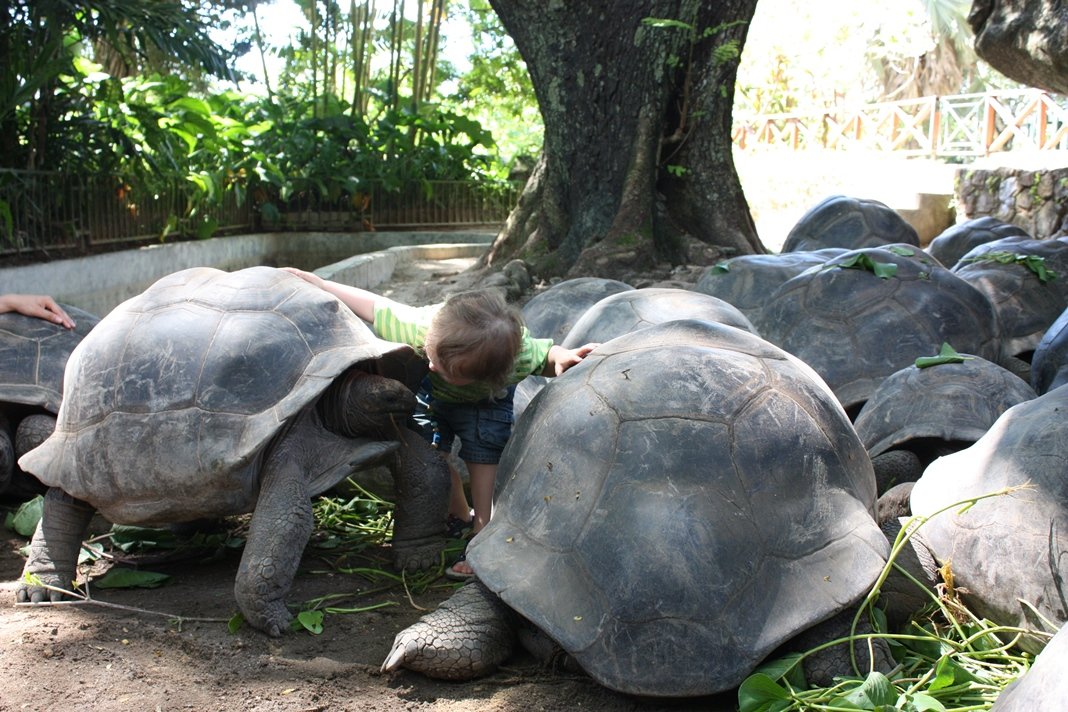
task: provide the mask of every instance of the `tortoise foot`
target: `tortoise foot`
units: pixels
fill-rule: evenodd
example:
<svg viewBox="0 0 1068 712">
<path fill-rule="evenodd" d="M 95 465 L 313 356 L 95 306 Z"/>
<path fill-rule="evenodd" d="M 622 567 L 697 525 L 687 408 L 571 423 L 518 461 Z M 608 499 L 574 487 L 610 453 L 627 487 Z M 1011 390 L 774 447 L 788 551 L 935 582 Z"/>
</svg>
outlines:
<svg viewBox="0 0 1068 712">
<path fill-rule="evenodd" d="M 439 607 L 397 635 L 392 648 L 382 666 L 382 672 L 394 671 L 402 667 L 439 679 L 464 680 L 475 678 L 490 673 L 511 654 L 515 643 L 515 633 L 510 610 L 499 598 L 476 581 L 462 587 Z"/>
<path fill-rule="evenodd" d="M 442 556 L 446 543 L 445 539 L 438 537 L 427 539 L 393 543 L 393 567 L 399 571 L 414 572 L 430 570 L 440 565 L 442 561 Z"/>
</svg>

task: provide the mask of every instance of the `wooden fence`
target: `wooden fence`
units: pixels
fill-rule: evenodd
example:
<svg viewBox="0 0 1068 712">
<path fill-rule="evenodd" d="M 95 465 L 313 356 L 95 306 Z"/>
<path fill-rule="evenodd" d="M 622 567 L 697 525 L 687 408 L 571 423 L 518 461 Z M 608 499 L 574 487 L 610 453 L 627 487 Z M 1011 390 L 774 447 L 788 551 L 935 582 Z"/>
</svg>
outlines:
<svg viewBox="0 0 1068 712">
<path fill-rule="evenodd" d="M 1068 99 L 1037 90 L 1020 90 L 914 99 L 866 105 L 849 109 L 835 108 L 822 112 L 734 117 L 733 136 L 734 144 L 745 151 L 769 147 L 793 149 L 864 150 L 937 158 L 964 158 L 985 156 L 1002 151 L 1039 151 L 1068 150 Z"/>
</svg>

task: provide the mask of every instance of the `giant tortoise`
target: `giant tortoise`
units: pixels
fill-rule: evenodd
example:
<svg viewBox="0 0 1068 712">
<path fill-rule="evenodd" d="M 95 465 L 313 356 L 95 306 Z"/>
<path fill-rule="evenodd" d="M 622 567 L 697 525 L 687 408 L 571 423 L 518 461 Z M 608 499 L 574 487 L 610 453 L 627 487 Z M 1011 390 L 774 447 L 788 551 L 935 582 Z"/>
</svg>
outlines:
<svg viewBox="0 0 1068 712">
<path fill-rule="evenodd" d="M 811 252 L 786 252 L 775 254 L 762 254 L 740 255 L 722 261 L 706 269 L 694 287 L 695 291 L 719 298 L 735 306 L 748 318 L 753 321 L 771 293 L 784 282 L 813 266 L 822 264 L 845 250 L 841 248 L 827 248 Z"/>
<path fill-rule="evenodd" d="M 506 619 L 513 610 L 558 644 L 599 683 L 622 692 L 652 696 L 701 696 L 736 687 L 764 658 L 797 635 L 836 615 L 865 595 L 883 567 L 889 545 L 874 521 L 875 483 L 869 459 L 846 416 L 824 384 L 805 364 L 749 332 L 720 324 L 685 319 L 648 327 L 602 344 L 581 363 L 547 385 L 533 401 L 506 448 L 500 464 L 502 491 L 491 522 L 469 543 L 468 556 L 477 577 L 437 610 L 398 635 L 383 668 L 390 671 L 402 665 L 440 678 L 469 678 L 489 671 L 509 654 L 513 637 Z"/>
<path fill-rule="evenodd" d="M 963 256 L 978 246 L 1005 238 L 1030 239 L 1030 235 L 1022 228 L 991 216 L 982 216 L 951 226 L 935 237 L 924 249 L 946 267 L 952 269 Z"/>
<path fill-rule="evenodd" d="M 825 248 L 842 248 L 850 250 L 894 244 L 906 244 L 919 247 L 919 237 L 915 229 L 890 207 L 876 200 L 834 195 L 825 199 L 807 211 L 788 233 L 781 252 L 815 251 Z"/>
<path fill-rule="evenodd" d="M 600 343 L 624 334 L 668 321 L 692 318 L 718 322 L 756 333 L 753 325 L 738 308 L 717 297 L 691 290 L 669 287 L 650 287 L 622 291 L 606 296 L 585 310 L 560 343 L 564 348 L 574 348 L 589 343 Z M 514 401 L 516 420 L 521 416 L 530 401 L 549 379 L 542 376 L 529 376 L 517 386 Z"/>
<path fill-rule="evenodd" d="M 905 244 L 848 251 L 785 282 L 774 291 L 754 322 L 762 336 L 811 365 L 826 381 L 852 417 L 884 379 L 921 357 L 937 352 L 946 341 L 961 353 L 975 354 L 997 363 L 1000 355 L 993 307 L 981 292 L 917 248 Z"/>
<path fill-rule="evenodd" d="M 1064 386 L 1008 409 L 982 438 L 970 447 L 934 461 L 911 490 L 911 513 L 930 518 L 917 532 L 939 565 L 950 565 L 957 589 L 972 612 L 999 625 L 1023 628 L 1036 633 L 1020 637 L 1019 646 L 1037 654 L 1046 642 L 1042 634 L 1051 633 L 1068 622 L 1068 593 L 1064 587 L 1068 572 L 1068 427 L 1068 386 Z M 994 494 L 965 509 L 957 503 Z"/>
<path fill-rule="evenodd" d="M 442 548 L 448 479 L 444 463 L 417 434 L 402 425 L 416 406 L 411 386 L 426 368 L 410 348 L 375 339 L 370 329 L 335 297 L 284 271 L 258 266 L 232 273 L 202 267 L 170 274 L 108 314 L 70 355 L 55 432 L 40 446 L 21 458 L 20 465 L 50 487 L 17 594 L 21 601 L 57 600 L 62 594 L 39 584 L 67 590 L 73 580 L 80 539 L 95 509 L 114 523 L 154 526 L 254 512 L 235 585 L 238 607 L 252 625 L 276 637 L 285 630 L 291 618 L 284 601 L 313 525 L 310 498 L 337 484 L 356 468 L 397 453 L 400 498 L 393 543 L 397 566 L 430 566 Z"/>
<path fill-rule="evenodd" d="M 34 494 L 43 489 L 40 483 L 17 468 L 16 460 L 45 439 L 54 429 L 55 417 L 61 401 L 63 373 L 70 353 L 99 320 L 96 316 L 69 305 L 62 306 L 75 321 L 75 327 L 69 330 L 49 321 L 12 312 L 0 314 L 0 493 L 20 497 Z"/>
<path fill-rule="evenodd" d="M 1029 363 L 1033 352 L 1049 327 L 1068 306 L 1068 290 L 1064 289 L 1068 275 L 1064 270 L 1068 265 L 1068 245 L 1057 241 L 1017 240 L 1008 238 L 979 246 L 960 259 L 952 271 L 985 294 L 994 307 L 998 332 L 1005 365 L 1029 381 Z"/>
<path fill-rule="evenodd" d="M 969 446 L 979 439 L 1008 408 L 1037 396 L 1031 387 L 1017 376 L 1001 366 L 982 358 L 965 354 L 955 354 L 946 358 L 930 357 L 893 373 L 881 383 L 862 407 L 855 421 L 856 431 L 872 459 L 880 494 L 897 484 L 918 479 L 932 460 Z"/>
<path fill-rule="evenodd" d="M 605 297 L 625 291 L 631 291 L 635 288 L 618 280 L 593 277 L 580 277 L 560 282 L 532 297 L 522 308 L 523 320 L 531 335 L 538 338 L 552 338 L 555 343 L 560 343 L 578 318 L 590 307 Z"/>
<path fill-rule="evenodd" d="M 1049 327 L 1036 347 L 1031 361 L 1030 376 L 1031 383 L 1037 393 L 1041 394 L 1068 383 L 1068 309 L 1065 309 Z"/>
</svg>

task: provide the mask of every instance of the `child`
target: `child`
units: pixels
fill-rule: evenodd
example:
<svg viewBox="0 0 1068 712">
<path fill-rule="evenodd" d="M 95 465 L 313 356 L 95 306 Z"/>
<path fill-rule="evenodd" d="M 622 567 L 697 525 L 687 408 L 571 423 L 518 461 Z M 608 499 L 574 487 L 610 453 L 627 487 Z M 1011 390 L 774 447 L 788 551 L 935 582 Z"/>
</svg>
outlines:
<svg viewBox="0 0 1068 712">
<path fill-rule="evenodd" d="M 341 299 L 359 317 L 369 322 L 378 338 L 410 345 L 429 362 L 429 411 L 435 423 L 435 442 L 444 454 L 451 451 L 454 436 L 461 440 L 460 456 L 469 471 L 474 514 L 472 518 L 459 473 L 450 467 L 452 479 L 449 508 L 449 533 L 457 534 L 470 523 L 473 534 L 481 530 L 490 520 L 498 461 L 512 429 L 514 385 L 529 375 L 558 376 L 580 361 L 597 345 L 591 343 L 575 349 L 564 349 L 548 339 L 533 339 L 525 328 L 518 312 L 493 290 L 468 292 L 454 295 L 441 304 L 412 308 L 365 290 L 325 280 L 316 275 L 292 268 L 283 268 Z M 474 574 L 463 556 L 445 574 L 451 578 L 468 579 Z"/>
<path fill-rule="evenodd" d="M 75 324 L 69 315 L 50 296 L 22 294 L 6 294 L 0 296 L 0 313 L 15 312 L 28 316 L 43 319 L 57 324 L 69 329 L 73 329 Z"/>
</svg>

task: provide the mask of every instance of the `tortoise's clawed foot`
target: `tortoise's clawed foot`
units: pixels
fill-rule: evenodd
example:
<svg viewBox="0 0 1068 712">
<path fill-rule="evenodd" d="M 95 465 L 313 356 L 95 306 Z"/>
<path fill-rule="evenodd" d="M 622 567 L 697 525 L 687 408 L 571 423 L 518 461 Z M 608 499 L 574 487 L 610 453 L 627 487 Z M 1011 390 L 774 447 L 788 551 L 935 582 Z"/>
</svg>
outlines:
<svg viewBox="0 0 1068 712">
<path fill-rule="evenodd" d="M 272 637 L 280 637 L 288 631 L 293 617 L 283 601 L 267 601 L 262 599 L 251 602 L 242 602 L 239 597 L 239 607 L 246 622 L 253 627 Z"/>
<path fill-rule="evenodd" d="M 419 542 L 393 542 L 393 565 L 396 570 L 410 573 L 430 570 L 440 565 L 442 560 L 442 556 L 446 543 L 445 539 L 437 537 Z"/>
<path fill-rule="evenodd" d="M 515 637 L 510 610 L 490 591 L 476 581 L 464 586 L 432 612 L 398 634 L 391 650 L 381 668 L 384 673 L 403 667 L 438 679 L 463 680 L 475 678 L 490 673 L 510 655 L 514 647 Z"/>
<path fill-rule="evenodd" d="M 69 597 L 62 591 L 70 588 L 73 577 L 64 577 L 53 574 L 49 575 L 33 574 L 34 578 L 41 584 L 27 582 L 25 578 L 16 589 L 16 602 L 21 603 L 27 603 L 36 604 L 61 602 Z"/>
</svg>

